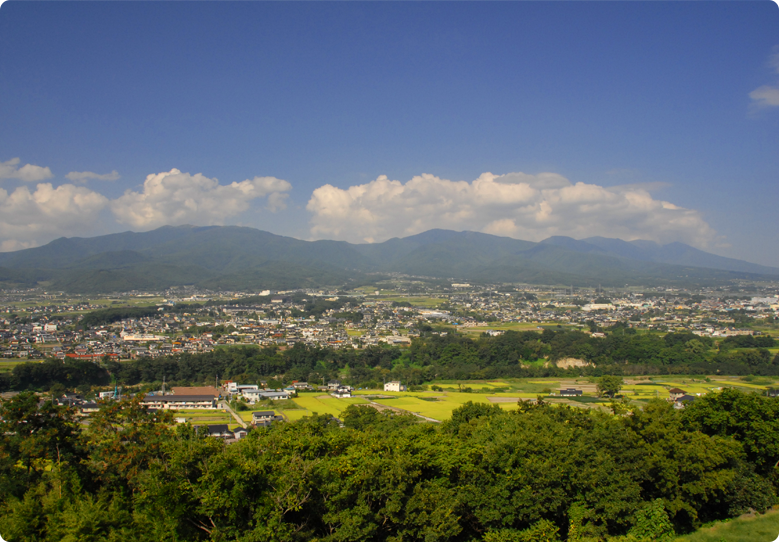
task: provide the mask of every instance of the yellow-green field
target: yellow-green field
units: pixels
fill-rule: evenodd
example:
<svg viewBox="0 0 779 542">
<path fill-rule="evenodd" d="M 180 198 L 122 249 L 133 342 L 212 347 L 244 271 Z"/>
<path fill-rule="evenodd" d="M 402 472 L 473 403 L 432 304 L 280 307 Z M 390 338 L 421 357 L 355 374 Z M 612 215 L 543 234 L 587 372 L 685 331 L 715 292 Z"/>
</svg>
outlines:
<svg viewBox="0 0 779 542">
<path fill-rule="evenodd" d="M 338 398 L 327 395 L 317 396 L 306 394 L 293 399 L 294 402 L 305 410 L 286 410 L 285 413 L 290 419 L 298 419 L 306 415 L 312 415 L 310 413 L 329 414 L 339 418 L 342 411 L 352 404 L 364 404 L 368 402 L 360 397 L 344 398 Z"/>
<path fill-rule="evenodd" d="M 327 395 L 302 394 L 292 400 L 299 408 L 275 408 L 274 413 L 283 415 L 290 421 L 295 421 L 314 414 L 328 414 L 340 418 L 343 410 L 351 404 L 367 404 L 366 395 L 373 396 L 369 399 L 381 405 L 398 409 L 441 421 L 449 419 L 453 410 L 470 401 L 479 403 L 494 404 L 505 410 L 518 409 L 517 401 L 534 399 L 547 388 L 555 392 L 563 385 L 582 386 L 587 380 L 561 382 L 558 378 L 508 379 L 480 381 L 440 381 L 433 384 L 443 387 L 444 391 L 398 392 L 384 392 L 380 390 L 354 390 L 354 397 L 341 399 Z M 723 377 L 709 382 L 702 381 L 702 376 L 695 379 L 675 376 L 671 378 L 657 377 L 641 381 L 647 384 L 627 384 L 622 389 L 629 398 L 640 401 L 645 401 L 656 398 L 668 399 L 668 389 L 678 387 L 691 394 L 715 393 L 720 387 L 740 387 L 746 390 L 763 390 L 771 386 L 766 384 L 773 379 L 754 379 L 760 384 L 744 382 L 739 379 Z M 229 423 L 234 421 L 227 413 L 215 420 L 205 419 L 214 416 L 213 412 L 196 411 L 191 415 L 193 423 Z M 584 398 L 590 401 L 579 404 L 575 401 L 550 398 L 553 403 L 561 402 L 586 408 L 594 407 L 595 393 L 585 391 Z M 251 410 L 238 413 L 244 421 L 251 421 Z M 468 393 L 457 391 L 459 386 L 472 388 L 474 392 Z M 509 390 L 504 392 L 488 391 L 497 389 Z"/>
<path fill-rule="evenodd" d="M 291 421 L 296 421 L 301 419 L 306 416 L 310 416 L 313 414 L 309 411 L 304 409 L 297 409 L 295 410 L 288 410 L 283 413 Z"/>
<path fill-rule="evenodd" d="M 227 412 L 223 410 L 196 410 L 181 410 L 173 411 L 174 417 L 182 417 L 194 425 L 202 425 L 235 424 L 235 419 Z"/>
<path fill-rule="evenodd" d="M 669 381 L 658 379 L 654 379 L 654 381 L 670 388 L 678 388 L 683 390 L 689 394 L 695 394 L 699 393 L 704 394 L 709 393 L 713 388 L 720 387 L 714 383 L 698 382 L 692 383 L 684 381 Z"/>
<path fill-rule="evenodd" d="M 714 385 L 717 387 L 729 387 L 744 388 L 758 390 L 764 390 L 772 386 L 761 385 L 744 382 L 733 380 L 715 380 L 717 381 L 712 381 L 712 385 Z"/>
<path fill-rule="evenodd" d="M 470 381 L 466 382 L 448 381 L 439 381 L 434 384 L 444 388 L 452 388 L 457 389 L 459 383 L 463 388 L 468 387 L 478 390 L 485 388 L 495 389 L 496 388 L 511 389 L 517 386 L 505 381 Z"/>
<path fill-rule="evenodd" d="M 536 399 L 537 394 L 516 392 L 506 393 L 469 393 L 446 391 L 448 392 L 386 392 L 381 394 L 388 397 L 374 399 L 375 403 L 404 410 L 441 421 L 449 419 L 453 410 L 468 402 L 492 404 L 498 404 L 502 409 L 511 410 L 518 408 L 517 400 Z M 503 398 L 507 401 L 494 403 L 488 399 L 491 397 L 498 398 Z M 434 401 L 426 400 L 422 399 L 437 399 Z"/>
<path fill-rule="evenodd" d="M 668 397 L 668 388 L 659 384 L 657 385 L 624 385 L 621 392 L 625 395 L 631 398 L 645 399 L 649 399 L 657 397 L 664 399 Z"/>
<path fill-rule="evenodd" d="M 18 361 L 0 361 L 0 373 L 7 372 L 11 372 L 15 366 L 26 362 L 29 360 L 22 360 Z M 34 360 L 37 361 L 39 360 Z"/>
</svg>

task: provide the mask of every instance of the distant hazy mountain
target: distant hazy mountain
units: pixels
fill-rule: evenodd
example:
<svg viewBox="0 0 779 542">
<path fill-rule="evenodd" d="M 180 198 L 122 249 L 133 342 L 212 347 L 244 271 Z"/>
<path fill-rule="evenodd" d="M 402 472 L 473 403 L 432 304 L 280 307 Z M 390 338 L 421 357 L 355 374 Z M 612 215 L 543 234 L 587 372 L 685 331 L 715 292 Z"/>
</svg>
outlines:
<svg viewBox="0 0 779 542">
<path fill-rule="evenodd" d="M 601 249 L 602 253 L 636 260 L 715 269 L 738 272 L 771 275 L 779 275 L 779 268 L 765 266 L 744 261 L 710 254 L 685 244 L 678 242 L 662 245 L 651 241 L 639 240 L 628 242 L 618 239 L 599 237 L 590 237 L 579 241 L 566 237 L 553 237 L 541 242 L 556 244 L 581 252 L 588 252 Z"/>
<path fill-rule="evenodd" d="M 459 280 L 587 285 L 719 283 L 739 278 L 779 277 L 779 269 L 713 255 L 680 243 L 661 245 L 646 241 L 626 241 L 597 237 L 581 240 L 555 236 L 537 243 L 479 233 L 436 230 L 374 244 L 353 244 L 337 241 L 304 241 L 245 227 L 165 227 L 144 233 L 127 232 L 91 238 L 61 238 L 41 247 L 0 254 L 0 285 L 39 285 L 76 292 L 103 292 L 119 290 L 156 290 L 170 286 L 191 284 L 214 289 L 290 289 L 298 287 L 339 286 L 351 281 L 369 281 L 368 273 L 401 273 Z"/>
</svg>

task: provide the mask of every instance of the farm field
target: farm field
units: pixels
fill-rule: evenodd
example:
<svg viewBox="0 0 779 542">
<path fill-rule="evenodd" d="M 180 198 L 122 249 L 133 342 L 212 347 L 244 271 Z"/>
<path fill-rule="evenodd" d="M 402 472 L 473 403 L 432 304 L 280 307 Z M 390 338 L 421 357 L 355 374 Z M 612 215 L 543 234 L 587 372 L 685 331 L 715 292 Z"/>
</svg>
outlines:
<svg viewBox="0 0 779 542">
<path fill-rule="evenodd" d="M 305 410 L 304 414 L 299 414 L 301 411 L 288 410 L 284 412 L 290 419 L 299 419 L 312 413 L 326 414 L 330 414 L 336 417 L 340 417 L 341 412 L 351 404 L 364 404 L 368 402 L 364 399 L 359 397 L 345 398 L 341 399 L 327 395 L 314 396 L 309 394 L 305 394 L 293 399 L 295 403 Z"/>
<path fill-rule="evenodd" d="M 668 397 L 668 388 L 660 385 L 627 385 L 622 388 L 621 393 L 632 399 L 651 399 L 656 397 L 664 399 Z"/>
<path fill-rule="evenodd" d="M 375 402 L 384 406 L 393 407 L 419 414 L 438 420 L 444 420 L 450 418 L 453 410 L 462 405 L 448 401 L 425 401 L 417 397 L 411 396 L 404 396 L 400 397 L 387 399 L 376 399 Z"/>
<path fill-rule="evenodd" d="M 537 393 L 491 393 L 435 392 L 403 392 L 397 393 L 387 392 L 383 394 L 390 397 L 377 398 L 373 401 L 384 406 L 397 408 L 442 421 L 450 418 L 452 411 L 470 401 L 475 403 L 498 404 L 502 409 L 511 410 L 518 408 L 517 401 L 521 399 L 536 399 Z M 490 397 L 498 399 L 498 401 L 491 401 Z M 424 399 L 437 399 L 433 401 Z"/>
<path fill-rule="evenodd" d="M 471 381 L 467 382 L 447 381 L 438 381 L 433 384 L 449 390 L 458 390 L 458 385 L 460 385 L 464 388 L 469 387 L 475 390 L 482 390 L 483 388 L 494 389 L 513 389 L 517 387 L 517 385 L 504 381 Z"/>
<path fill-rule="evenodd" d="M 27 362 L 28 360 L 22 360 L 18 361 L 0 361 L 0 373 L 7 372 L 11 372 L 15 366 Z M 39 361 L 37 360 L 29 360 L 30 361 Z"/>
<path fill-rule="evenodd" d="M 174 417 L 182 417 L 186 419 L 186 421 L 195 425 L 209 425 L 228 424 L 237 425 L 234 418 L 228 413 L 222 410 L 179 410 L 174 412 Z"/>
<path fill-rule="evenodd" d="M 442 387 L 444 391 L 398 392 L 384 392 L 376 390 L 358 390 L 353 393 L 360 395 L 384 396 L 373 399 L 376 403 L 404 410 L 442 421 L 450 417 L 452 411 L 468 401 L 497 404 L 503 409 L 512 410 L 517 408 L 517 400 L 535 399 L 546 388 L 555 393 L 562 387 L 573 387 L 584 390 L 584 396 L 577 399 L 562 399 L 558 396 L 549 396 L 550 402 L 586 408 L 590 408 L 600 404 L 601 409 L 605 403 L 597 400 L 594 391 L 594 384 L 584 379 L 563 381 L 557 378 L 509 379 L 486 381 L 438 381 L 431 384 Z M 700 377 L 696 378 L 676 377 L 652 377 L 646 380 L 633 381 L 622 388 L 628 398 L 642 402 L 656 398 L 667 399 L 669 389 L 675 387 L 682 389 L 688 393 L 704 395 L 715 391 L 721 387 L 742 387 L 746 390 L 763 391 L 770 386 L 761 381 L 761 384 L 749 384 L 736 379 L 728 380 L 721 377 L 721 380 L 706 382 Z M 469 387 L 475 392 L 467 393 L 459 391 L 458 386 Z M 504 392 L 491 392 L 486 390 L 502 388 L 508 390 Z"/>
<path fill-rule="evenodd" d="M 772 385 L 762 385 L 744 382 L 733 380 L 717 380 L 712 382 L 718 386 L 729 387 L 737 387 L 749 389 L 754 390 L 765 390 Z"/>
<path fill-rule="evenodd" d="M 291 421 L 296 421 L 301 419 L 304 417 L 312 415 L 312 412 L 305 409 L 297 409 L 295 410 L 290 410 L 284 411 L 284 415 Z"/>
</svg>

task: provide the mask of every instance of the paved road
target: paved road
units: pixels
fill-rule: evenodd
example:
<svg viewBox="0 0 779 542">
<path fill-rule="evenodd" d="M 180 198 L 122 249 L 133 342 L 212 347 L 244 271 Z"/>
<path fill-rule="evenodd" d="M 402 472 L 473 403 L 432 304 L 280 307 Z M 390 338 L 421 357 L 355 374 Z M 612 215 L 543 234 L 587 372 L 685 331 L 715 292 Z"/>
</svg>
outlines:
<svg viewBox="0 0 779 542">
<path fill-rule="evenodd" d="M 233 410 L 226 401 L 223 401 L 219 404 L 228 411 L 243 428 L 247 428 L 247 423 L 243 421 L 239 415 L 234 411 Z"/>
</svg>

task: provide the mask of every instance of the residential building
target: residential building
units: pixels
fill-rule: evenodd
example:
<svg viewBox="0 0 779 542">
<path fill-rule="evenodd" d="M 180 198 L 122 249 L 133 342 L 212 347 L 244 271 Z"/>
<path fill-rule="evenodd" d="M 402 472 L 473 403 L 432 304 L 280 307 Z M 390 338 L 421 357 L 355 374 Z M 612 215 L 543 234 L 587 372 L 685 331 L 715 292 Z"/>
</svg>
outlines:
<svg viewBox="0 0 779 542">
<path fill-rule="evenodd" d="M 406 391 L 406 386 L 402 385 L 400 381 L 392 381 L 384 384 L 384 391 L 388 391 L 399 392 Z"/>
</svg>

